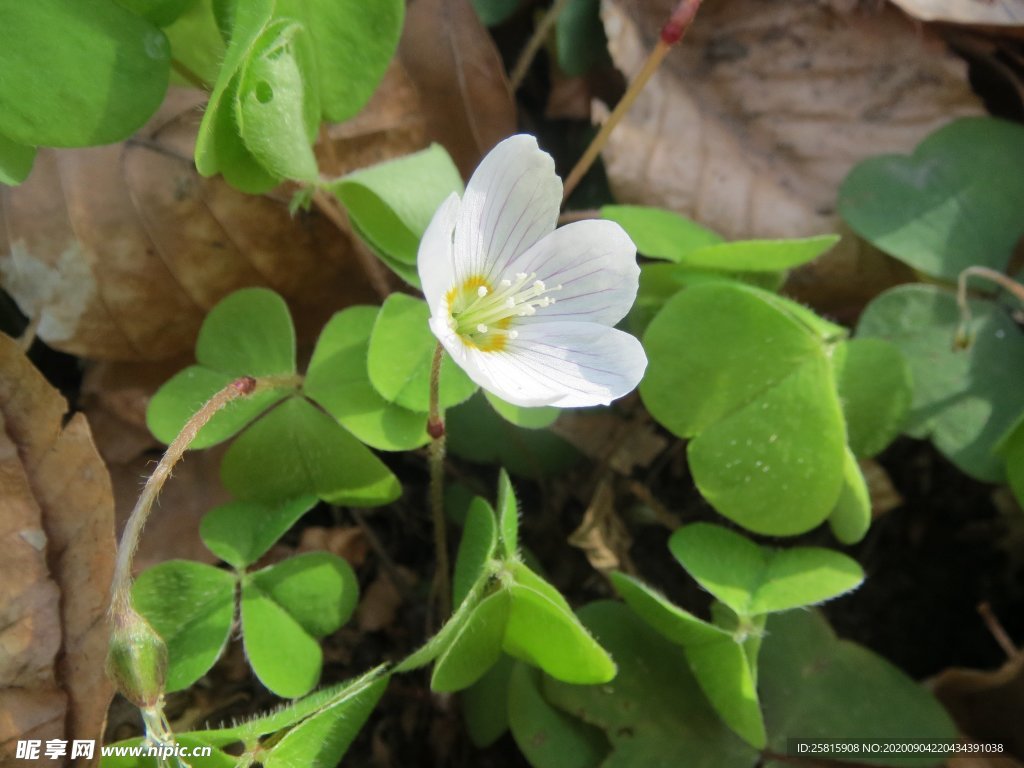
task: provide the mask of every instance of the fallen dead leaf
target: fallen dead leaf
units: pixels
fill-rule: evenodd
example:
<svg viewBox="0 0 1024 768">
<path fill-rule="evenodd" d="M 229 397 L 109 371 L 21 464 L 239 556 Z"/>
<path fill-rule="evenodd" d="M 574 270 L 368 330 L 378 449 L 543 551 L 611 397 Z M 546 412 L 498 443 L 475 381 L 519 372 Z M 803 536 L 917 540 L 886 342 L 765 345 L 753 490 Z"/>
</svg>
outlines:
<svg viewBox="0 0 1024 768">
<path fill-rule="evenodd" d="M 661 206 L 685 214 L 731 238 L 793 237 L 837 231 L 847 235 L 836 214 L 836 191 L 854 163 L 874 154 L 910 151 L 926 134 L 956 117 L 983 111 L 967 82 L 966 64 L 950 55 L 941 43 L 892 9 L 866 10 L 859 4 L 849 12 L 817 0 L 798 0 L 783 4 L 738 0 L 705 4 L 682 44 L 669 55 L 610 139 L 603 155 L 611 186 L 619 202 Z M 823 310 L 844 314 L 889 285 L 910 279 L 910 272 L 848 236 L 832 252 L 794 275 L 789 292 Z M 603 0 L 602 11 L 612 58 L 629 78 L 638 71 L 675 1 Z M 594 117 L 600 119 L 608 110 L 597 104 Z"/>
<path fill-rule="evenodd" d="M 219 178 L 203 179 L 195 171 L 192 155 L 204 95 L 185 89 L 172 89 L 160 111 L 135 138 L 118 145 L 77 150 L 40 151 L 31 177 L 20 187 L 0 189 L 0 280 L 24 313 L 36 322 L 38 335 L 52 347 L 85 357 L 119 360 L 157 360 L 190 350 L 204 313 L 224 295 L 244 286 L 266 285 L 281 293 L 292 304 L 300 336 L 310 336 L 339 308 L 375 298 L 353 254 L 351 237 L 315 212 L 291 218 L 287 210 L 288 193 L 256 197 L 237 192 Z M 399 89 L 393 101 L 384 90 L 372 106 L 382 113 L 377 121 L 367 115 L 361 123 L 372 135 L 352 133 L 332 141 L 341 172 L 420 148 L 427 142 L 423 131 L 408 123 L 411 113 L 398 102 L 407 95 Z"/>
<path fill-rule="evenodd" d="M 615 510 L 615 495 L 613 483 L 610 475 L 606 475 L 599 483 L 578 528 L 571 533 L 568 539 L 569 544 L 582 550 L 591 566 L 604 574 L 621 568 L 629 573 L 636 573 L 628 552 L 632 542 L 628 529 Z"/>
<path fill-rule="evenodd" d="M 1021 714 L 1024 710 L 1024 651 L 1015 656 L 997 670 L 990 671 L 956 668 L 945 670 L 932 681 L 932 690 L 951 715 L 962 732 L 978 743 L 1002 743 L 1009 755 L 1019 760 L 1024 759 L 1024 731 L 1020 726 Z"/>
<path fill-rule="evenodd" d="M 1024 4 L 1019 0 L 890 0 L 911 16 L 923 21 L 932 21 L 971 25 L 1024 27 Z"/>
<path fill-rule="evenodd" d="M 356 570 L 365 562 L 369 549 L 369 545 L 364 530 L 357 526 L 349 526 L 337 528 L 329 528 L 313 526 L 303 530 L 298 548 L 298 552 L 319 551 L 327 551 L 344 559 Z"/>
<path fill-rule="evenodd" d="M 394 622 L 399 608 L 403 600 L 402 593 L 387 570 L 381 570 L 377 576 L 364 591 L 358 606 L 356 616 L 358 628 L 363 632 L 379 631 L 390 627 Z M 416 575 L 411 569 L 398 565 L 397 569 L 399 576 L 409 584 L 415 583 Z"/>
<path fill-rule="evenodd" d="M 857 461 L 866 482 L 869 493 L 873 518 L 877 518 L 894 509 L 900 507 L 903 503 L 903 498 L 894 485 L 888 473 L 879 463 L 871 459 Z"/>
<path fill-rule="evenodd" d="M 99 739 L 113 690 L 103 671 L 109 631 L 105 619 L 115 552 L 113 533 L 114 512 L 110 480 L 93 443 L 87 420 L 79 413 L 63 424 L 68 404 L 27 359 L 16 342 L 0 334 L 0 492 L 0 739 L 0 764 L 12 756 L 18 738 Z"/>
<path fill-rule="evenodd" d="M 610 410 L 582 412 L 566 412 L 550 427 L 551 431 L 564 439 L 590 458 L 607 462 L 613 470 L 628 476 L 636 466 L 646 466 L 667 447 L 668 441 L 647 418 L 628 419 Z"/>
<path fill-rule="evenodd" d="M 514 132 L 516 127 L 515 105 L 501 59 L 486 29 L 481 23 L 469 0 L 413 0 L 409 5 L 398 55 L 419 95 L 430 138 L 445 145 L 463 176 L 468 178 L 481 157 L 499 141 Z"/>
</svg>

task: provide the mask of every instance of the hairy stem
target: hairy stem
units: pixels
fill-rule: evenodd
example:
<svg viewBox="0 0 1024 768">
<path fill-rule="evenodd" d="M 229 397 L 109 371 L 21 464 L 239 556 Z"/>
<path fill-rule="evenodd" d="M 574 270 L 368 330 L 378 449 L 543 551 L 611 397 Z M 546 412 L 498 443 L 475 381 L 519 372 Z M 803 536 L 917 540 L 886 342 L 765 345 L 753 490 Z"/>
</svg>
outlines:
<svg viewBox="0 0 1024 768">
<path fill-rule="evenodd" d="M 169 446 L 156 468 L 147 480 L 122 534 L 118 550 L 111 592 L 111 611 L 115 616 L 131 610 L 131 573 L 133 560 L 144 527 L 154 503 L 173 468 L 201 430 L 218 411 L 237 398 L 251 395 L 257 387 L 257 380 L 247 376 L 236 379 L 215 394 L 192 416 Z"/>
<path fill-rule="evenodd" d="M 445 427 L 442 414 L 439 407 L 439 388 L 441 364 L 445 348 L 438 342 L 432 361 L 430 383 L 429 411 L 427 428 L 432 440 L 429 450 L 430 490 L 430 502 L 432 513 L 436 562 L 436 570 L 434 586 L 441 622 L 447 619 L 451 611 L 450 597 L 449 560 L 444 502 Z"/>
<path fill-rule="evenodd" d="M 208 84 L 197 74 L 178 59 L 171 58 L 171 68 L 180 76 L 196 88 L 203 91 L 209 92 L 210 88 Z"/>
<path fill-rule="evenodd" d="M 981 266 L 971 266 L 961 272 L 958 279 L 957 301 L 960 311 L 961 320 L 954 343 L 957 348 L 968 348 L 971 344 L 970 325 L 973 319 L 967 295 L 967 279 L 972 276 L 981 277 L 995 283 L 1012 294 L 1024 304 L 1024 286 L 996 270 Z"/>
<path fill-rule="evenodd" d="M 513 93 L 520 87 L 530 66 L 558 18 L 567 6 L 570 0 L 556 0 L 550 9 L 546 12 L 537 25 L 531 37 L 522 51 L 510 76 L 510 85 Z"/>
<path fill-rule="evenodd" d="M 638 73 L 630 83 L 625 93 L 564 182 L 563 193 L 563 203 L 568 198 L 590 168 L 607 142 L 612 132 L 628 111 L 672 47 L 682 39 L 693 20 L 703 0 L 681 0 L 662 29 L 657 43 Z"/>
</svg>

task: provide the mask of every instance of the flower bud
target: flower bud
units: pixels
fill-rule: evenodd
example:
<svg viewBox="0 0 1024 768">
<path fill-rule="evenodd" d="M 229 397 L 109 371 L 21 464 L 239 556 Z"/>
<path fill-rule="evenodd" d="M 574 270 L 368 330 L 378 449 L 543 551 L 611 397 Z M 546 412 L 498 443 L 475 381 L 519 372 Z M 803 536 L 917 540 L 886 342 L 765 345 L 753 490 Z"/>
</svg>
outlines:
<svg viewBox="0 0 1024 768">
<path fill-rule="evenodd" d="M 120 693 L 141 709 L 152 708 L 160 701 L 165 689 L 167 663 L 168 657 L 166 644 L 145 619 L 133 609 L 129 607 L 117 612 L 114 618 L 114 627 L 106 662 L 106 671 Z"/>
</svg>

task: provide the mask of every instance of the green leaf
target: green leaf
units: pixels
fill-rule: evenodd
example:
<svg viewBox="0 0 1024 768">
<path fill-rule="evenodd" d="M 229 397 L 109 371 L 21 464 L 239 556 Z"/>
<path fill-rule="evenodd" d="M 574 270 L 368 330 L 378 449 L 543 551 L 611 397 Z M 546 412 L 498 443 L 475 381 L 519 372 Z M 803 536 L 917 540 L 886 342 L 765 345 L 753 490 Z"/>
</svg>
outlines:
<svg viewBox="0 0 1024 768">
<path fill-rule="evenodd" d="M 493 510 L 485 500 L 476 496 L 472 501 L 467 513 L 455 566 L 452 586 L 454 606 L 461 605 L 475 584 L 487 575 L 487 565 L 495 554 L 498 542 L 497 529 Z"/>
<path fill-rule="evenodd" d="M 571 0 L 556 20 L 556 44 L 559 67 L 569 76 L 581 76 L 597 65 L 608 59 L 608 43 L 599 13 L 601 0 Z"/>
<path fill-rule="evenodd" d="M 157 110 L 167 90 L 171 50 L 161 30 L 110 0 L 34 0 L 30 2 L 4 2 L 3 23 L 0 29 L 0 94 L 0 133 L 12 142 L 28 146 L 78 147 L 112 143 L 130 136 Z"/>
<path fill-rule="evenodd" d="M 679 529 L 670 537 L 669 546 L 676 559 L 704 588 L 741 617 L 788 610 L 822 602 L 854 589 L 862 583 L 864 576 L 862 569 L 854 560 L 836 551 L 815 547 L 799 547 L 777 550 L 759 546 L 741 535 L 722 527 L 705 523 L 696 523 Z"/>
<path fill-rule="evenodd" d="M 337 505 L 372 506 L 390 503 L 401 495 L 401 486 L 391 471 L 364 446 L 342 428 L 328 415 L 303 398 L 296 397 L 285 401 L 246 430 L 230 447 L 224 457 L 221 468 L 222 482 L 238 498 L 270 502 L 312 493 L 324 500 Z"/>
<path fill-rule="evenodd" d="M 868 458 L 880 452 L 898 436 L 910 407 L 912 395 L 912 387 L 910 370 L 903 355 L 897 347 L 880 339 L 855 339 L 836 346 L 831 359 L 846 422 L 849 447 L 858 458 Z"/>
<path fill-rule="evenodd" d="M 351 617 L 358 602 L 358 583 L 350 565 L 342 558 L 327 552 L 311 552 L 295 556 L 252 574 L 251 583 L 284 608 L 307 633 L 316 638 L 323 637 L 335 631 Z"/>
<path fill-rule="evenodd" d="M 513 597 L 507 590 L 500 589 L 484 599 L 472 612 L 465 623 L 460 626 L 451 643 L 440 656 L 434 668 L 431 680 L 431 689 L 437 692 L 452 692 L 464 689 L 473 684 L 497 662 L 501 655 L 503 639 L 509 619 Z"/>
<path fill-rule="evenodd" d="M 566 606 L 555 603 L 546 595 L 530 586 L 520 583 L 517 575 L 517 582 L 508 587 L 511 597 L 511 607 L 505 632 L 503 648 L 508 654 L 537 666 L 554 678 L 568 682 L 584 684 L 606 683 L 616 675 L 616 667 L 611 658 L 586 630 L 573 613 Z"/>
<path fill-rule="evenodd" d="M 320 689 L 309 695 L 249 720 L 243 721 L 230 727 L 196 732 L 192 734 L 214 744 L 227 745 L 234 742 L 255 743 L 261 737 L 289 729 L 323 712 L 340 707 L 342 713 L 350 703 L 354 705 L 365 696 L 372 697 L 372 692 L 377 690 L 379 685 L 386 685 L 388 678 L 384 666 L 380 666 L 354 679 Z"/>
<path fill-rule="evenodd" d="M 198 363 L 210 369 L 234 376 L 260 376 L 294 374 L 296 370 L 295 355 L 295 335 L 288 307 L 282 298 L 273 291 L 262 288 L 248 288 L 236 291 L 219 302 L 205 318 L 196 343 L 196 358 Z"/>
<path fill-rule="evenodd" d="M 370 339 L 368 358 L 369 378 L 375 389 L 387 400 L 414 411 L 423 412 L 428 411 L 431 365 L 437 341 L 428 326 L 429 310 L 425 302 L 401 293 L 393 293 L 385 301 L 376 320 Z M 477 387 L 445 353 L 440 372 L 439 403 L 442 410 L 465 401 L 476 391 Z"/>
<path fill-rule="evenodd" d="M 164 30 L 170 42 L 174 59 L 211 87 L 217 81 L 221 63 L 224 59 L 226 49 L 215 20 L 212 0 L 197 0 L 176 21 Z M 172 70 L 172 83 L 189 86 L 195 85 Z"/>
<path fill-rule="evenodd" d="M 872 652 L 851 642 L 837 639 L 825 620 L 816 612 L 796 611 L 770 617 L 761 656 L 760 689 L 769 735 L 769 750 L 785 754 L 788 740 L 796 735 L 804 739 L 845 739 L 856 733 L 858 739 L 903 740 L 910 738 L 926 740 L 956 740 L 956 728 L 938 702 L 924 689 L 899 670 Z M 910 757 L 879 756 L 868 762 L 879 765 L 928 765 L 942 762 L 942 755 Z"/>
<path fill-rule="evenodd" d="M 146 414 L 147 426 L 156 438 L 168 444 L 174 440 L 188 421 L 211 397 L 237 378 L 202 366 L 190 366 L 176 374 L 161 386 L 150 400 Z M 235 435 L 274 404 L 289 396 L 292 390 L 285 388 L 266 388 L 255 392 L 251 395 L 234 399 L 217 412 L 199 432 L 189 448 L 197 450 L 215 445 Z"/>
<path fill-rule="evenodd" d="M 518 555 L 519 506 L 508 474 L 503 467 L 499 472 L 497 503 L 498 515 L 499 538 L 504 559 L 515 559 Z"/>
<path fill-rule="evenodd" d="M 511 424 L 528 429 L 539 429 L 547 427 L 556 421 L 561 412 L 559 408 L 547 406 L 527 408 L 509 404 L 486 390 L 484 395 L 488 402 L 499 415 Z"/>
<path fill-rule="evenodd" d="M 691 470 L 700 492 L 720 513 L 755 532 L 788 536 L 808 530 L 822 522 L 834 507 L 841 488 L 846 433 L 828 357 L 828 342 L 820 338 L 830 323 L 813 330 L 797 313 L 796 306 L 744 285 L 719 282 L 696 285 L 673 297 L 651 323 L 643 339 L 650 363 L 640 387 L 641 396 L 653 417 L 677 436 L 693 438 L 688 447 Z"/>
<path fill-rule="evenodd" d="M 395 672 L 407 672 L 421 667 L 433 661 L 446 651 L 468 621 L 475 609 L 485 597 L 486 582 L 477 581 L 461 603 L 458 603 L 455 612 L 445 623 L 438 632 L 419 648 L 395 666 Z"/>
<path fill-rule="evenodd" d="M 193 6 L 196 5 L 196 0 L 117 0 L 118 4 L 135 14 L 142 17 L 151 23 L 159 27 L 165 27 L 172 23 Z"/>
<path fill-rule="evenodd" d="M 472 0 L 473 5 L 482 23 L 486 26 L 490 27 L 501 23 L 511 16 L 518 8 L 520 4 L 520 0 Z"/>
<path fill-rule="evenodd" d="M 1009 484 L 1019 503 L 1024 505 L 1024 418 L 1021 418 L 1009 431 L 1006 437 L 1001 440 L 997 451 L 1006 459 L 1006 470 Z"/>
<path fill-rule="evenodd" d="M 513 474 L 537 478 L 557 475 L 566 471 L 579 461 L 580 453 L 563 439 L 545 430 L 526 429 L 515 426 L 497 415 L 484 396 L 477 394 L 466 402 L 446 413 L 446 429 L 449 452 L 466 460 L 500 465 Z"/>
<path fill-rule="evenodd" d="M 331 184 L 331 189 L 347 210 L 358 231 L 378 251 L 404 265 L 415 266 L 420 239 L 438 208 L 453 192 L 462 194 L 463 186 L 458 170 L 446 150 L 437 143 L 427 149 L 351 173 Z"/>
<path fill-rule="evenodd" d="M 967 350 L 953 348 L 961 319 L 954 294 L 926 284 L 891 288 L 870 303 L 857 326 L 858 338 L 882 338 L 898 346 L 909 364 L 914 391 L 905 431 L 915 437 L 930 437 L 939 451 L 966 473 L 982 481 L 999 482 L 1004 478 L 1003 462 L 993 454 L 994 447 L 1024 409 L 1024 337 L 1010 316 L 991 301 L 971 300 L 970 305 L 973 318 L 969 331 L 974 341 Z"/>
<path fill-rule="evenodd" d="M 260 758 L 264 768 L 292 768 L 296 766 L 331 766 L 338 765 L 383 694 L 387 686 L 389 678 L 385 676 L 378 676 L 365 684 L 355 687 L 289 731 Z"/>
<path fill-rule="evenodd" d="M 968 265 L 985 265 L 1002 272 L 1024 230 L 1020 212 L 1024 207 L 1024 174 L 1007 172 L 1007 168 L 1024 168 L 1024 126 L 986 117 L 973 117 L 954 121 L 928 136 L 911 155 L 883 155 L 860 162 L 848 175 L 839 190 L 839 211 L 854 230 L 879 248 L 926 274 L 953 282 Z"/>
<path fill-rule="evenodd" d="M 255 194 L 267 192 L 280 182 L 280 178 L 271 175 L 248 150 L 239 135 L 235 106 L 237 101 L 241 71 L 245 63 L 253 54 L 260 36 L 272 19 L 276 0 L 248 0 L 243 3 L 231 4 L 233 13 L 230 39 L 218 77 L 204 112 L 196 142 L 195 157 L 197 170 L 206 177 L 222 173 L 231 184 L 243 191 Z"/>
<path fill-rule="evenodd" d="M 473 744 L 479 748 L 489 747 L 509 729 L 509 680 L 517 663 L 509 656 L 502 654 L 498 661 L 474 684 L 462 691 L 462 712 L 467 732 Z"/>
<path fill-rule="evenodd" d="M 510 730 L 519 748 L 533 768 L 596 768 L 610 752 L 609 741 L 601 730 L 560 710 L 547 701 L 542 692 L 542 674 L 526 664 L 516 663 L 512 669 L 509 681 L 507 706 Z"/>
<path fill-rule="evenodd" d="M 309 71 L 312 54 L 306 30 L 301 24 L 279 19 L 262 30 L 241 70 L 234 110 L 240 137 L 257 162 L 272 175 L 282 178 L 312 182 L 319 178 L 319 170 L 311 145 L 319 123 L 319 105 L 315 86 L 307 86 L 303 74 Z"/>
<path fill-rule="evenodd" d="M 0 184 L 14 186 L 23 182 L 31 172 L 36 155 L 36 148 L 15 142 L 0 133 Z"/>
<path fill-rule="evenodd" d="M 241 615 L 245 652 L 251 666 L 258 678 L 270 691 L 284 698 L 294 698 L 308 693 L 318 682 L 322 664 L 322 652 L 318 643 L 285 609 L 249 580 L 242 585 Z"/>
<path fill-rule="evenodd" d="M 277 17 L 300 20 L 312 36 L 320 104 L 324 121 L 342 122 L 356 115 L 369 100 L 385 72 L 396 50 L 404 18 L 404 3 L 400 0 L 375 0 L 371 4 L 360 0 L 277 0 Z M 307 76 L 312 78 L 312 70 Z"/>
<path fill-rule="evenodd" d="M 682 648 L 662 638 L 619 602 L 596 602 L 581 609 L 581 619 L 615 655 L 620 667 L 619 675 L 610 683 L 600 686 L 574 686 L 546 679 L 542 688 L 545 699 L 561 709 L 603 729 L 612 747 L 612 754 L 600 764 L 601 768 L 634 768 L 638 766 L 676 766 L 685 754 L 687 768 L 754 768 L 760 754 L 728 730 L 708 704 L 691 672 Z"/>
<path fill-rule="evenodd" d="M 644 256 L 680 263 L 687 254 L 706 246 L 723 243 L 724 239 L 716 233 L 674 212 L 652 207 L 609 205 L 600 209 L 602 218 L 619 223 L 635 243 L 639 252 Z"/>
<path fill-rule="evenodd" d="M 806 263 L 832 248 L 840 239 L 838 235 L 822 235 L 813 237 L 793 239 L 737 241 L 704 245 L 686 253 L 679 261 L 691 267 L 708 268 L 731 272 L 775 272 L 787 270 Z"/>
<path fill-rule="evenodd" d="M 688 664 L 706 696 L 725 723 L 753 747 L 762 748 L 767 740 L 755 685 L 756 667 L 749 660 L 743 640 L 731 632 L 706 622 L 677 607 L 642 583 L 621 573 L 614 573 L 611 580 L 628 605 L 655 630 L 668 640 L 684 647 Z"/>
<path fill-rule="evenodd" d="M 274 543 L 317 503 L 315 496 L 303 496 L 270 505 L 251 501 L 233 501 L 214 508 L 203 517 L 200 526 L 200 535 L 205 545 L 217 556 L 237 569 L 243 569 L 255 562 L 267 552 Z"/>
<path fill-rule="evenodd" d="M 844 544 L 852 544 L 861 540 L 868 531 L 872 517 L 871 499 L 867 484 L 856 458 L 848 447 L 844 464 L 844 480 L 842 489 L 835 508 L 830 515 L 829 524 L 836 538 Z"/>
<path fill-rule="evenodd" d="M 167 691 L 185 689 L 205 674 L 213 665 L 227 644 L 234 616 L 235 576 L 230 572 L 192 561 L 172 560 L 147 569 L 135 581 L 131 592 L 134 605 L 166 643 L 168 651 Z"/>
<path fill-rule="evenodd" d="M 385 400 L 371 385 L 367 368 L 369 339 L 378 311 L 377 307 L 360 306 L 349 308 L 334 315 L 321 332 L 308 369 L 303 387 L 304 392 L 329 412 L 344 427 L 364 443 L 380 450 L 409 450 L 426 444 L 430 439 L 426 431 L 427 414 L 408 410 Z"/>
</svg>

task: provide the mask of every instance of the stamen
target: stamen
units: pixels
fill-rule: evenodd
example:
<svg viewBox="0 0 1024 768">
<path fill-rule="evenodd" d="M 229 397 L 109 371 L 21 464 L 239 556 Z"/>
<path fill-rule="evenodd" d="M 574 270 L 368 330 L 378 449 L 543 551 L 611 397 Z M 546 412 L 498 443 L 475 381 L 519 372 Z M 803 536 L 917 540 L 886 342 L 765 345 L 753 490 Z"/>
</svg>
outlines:
<svg viewBox="0 0 1024 768">
<path fill-rule="evenodd" d="M 480 286 L 477 290 L 477 296 L 481 298 L 485 297 L 489 293 L 487 286 Z"/>
<path fill-rule="evenodd" d="M 483 334 L 488 333 L 488 325 L 481 323 L 476 326 L 478 332 Z"/>
</svg>

